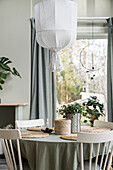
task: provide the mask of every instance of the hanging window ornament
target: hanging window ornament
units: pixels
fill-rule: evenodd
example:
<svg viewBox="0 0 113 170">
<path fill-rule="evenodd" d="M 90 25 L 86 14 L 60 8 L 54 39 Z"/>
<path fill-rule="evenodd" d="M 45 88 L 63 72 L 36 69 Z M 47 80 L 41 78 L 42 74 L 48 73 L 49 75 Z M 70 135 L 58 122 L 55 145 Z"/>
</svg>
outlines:
<svg viewBox="0 0 113 170">
<path fill-rule="evenodd" d="M 69 47 L 73 45 L 76 39 L 77 29 L 77 4 L 74 2 L 70 0 L 42 0 L 35 5 L 35 15 L 36 29 L 36 33 L 37 41 L 39 44 L 39 45 L 52 51 L 52 55 L 51 62 L 49 68 L 52 71 L 62 71 L 63 69 L 63 67 L 62 62 L 58 53 L 61 50 Z"/>
<path fill-rule="evenodd" d="M 92 21 L 92 40 L 88 41 L 88 45 L 87 45 L 81 50 L 80 55 L 80 61 L 81 65 L 85 68 L 86 72 L 87 73 L 94 72 L 99 70 L 105 65 L 106 59 L 106 54 L 104 44 L 103 44 L 100 42 L 96 40 L 96 42 L 93 38 L 93 19 Z M 92 78 L 93 80 L 95 76 L 93 76 Z"/>
</svg>

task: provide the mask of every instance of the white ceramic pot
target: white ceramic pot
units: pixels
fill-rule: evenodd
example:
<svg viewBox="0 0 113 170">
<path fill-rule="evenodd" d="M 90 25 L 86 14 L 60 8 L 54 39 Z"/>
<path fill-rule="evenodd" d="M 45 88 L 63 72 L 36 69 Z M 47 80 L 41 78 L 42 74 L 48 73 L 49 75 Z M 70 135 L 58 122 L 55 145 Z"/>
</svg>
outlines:
<svg viewBox="0 0 113 170">
<path fill-rule="evenodd" d="M 78 113 L 74 115 L 72 119 L 71 117 L 71 132 L 74 133 L 80 132 L 81 127 L 80 122 L 80 117 L 81 117 L 80 113 Z"/>
<path fill-rule="evenodd" d="M 75 113 L 77 114 L 73 115 L 73 118 L 71 114 L 68 114 L 67 117 L 69 119 L 71 119 L 71 133 L 75 133 L 80 132 L 81 126 L 80 122 L 81 114 L 79 113 Z"/>
</svg>

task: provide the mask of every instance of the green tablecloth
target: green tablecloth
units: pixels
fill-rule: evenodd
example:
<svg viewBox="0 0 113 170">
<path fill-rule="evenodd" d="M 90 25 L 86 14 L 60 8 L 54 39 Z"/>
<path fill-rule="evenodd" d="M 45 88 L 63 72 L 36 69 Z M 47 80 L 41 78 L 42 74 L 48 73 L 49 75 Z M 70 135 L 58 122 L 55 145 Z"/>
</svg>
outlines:
<svg viewBox="0 0 113 170">
<path fill-rule="evenodd" d="M 32 170 L 76 170 L 77 168 L 77 166 L 80 161 L 80 143 L 76 142 L 78 141 L 65 140 L 61 139 L 59 135 L 51 135 L 45 138 L 31 139 L 21 139 L 20 142 L 21 150 L 23 158 L 24 156 L 28 161 L 29 165 L 31 169 Z M 85 144 L 84 149 L 84 158 L 86 161 L 89 157 L 89 150 L 90 152 L 89 146 L 90 148 L 89 144 Z M 96 155 L 96 151 L 97 145 L 94 145 L 93 157 L 97 156 Z"/>
</svg>

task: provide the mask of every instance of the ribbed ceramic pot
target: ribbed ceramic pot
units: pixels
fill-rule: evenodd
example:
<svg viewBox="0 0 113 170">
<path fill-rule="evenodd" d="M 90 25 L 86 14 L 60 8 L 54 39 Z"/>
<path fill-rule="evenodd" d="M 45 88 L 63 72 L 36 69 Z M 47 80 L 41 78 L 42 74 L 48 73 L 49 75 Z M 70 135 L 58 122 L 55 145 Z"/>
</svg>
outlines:
<svg viewBox="0 0 113 170">
<path fill-rule="evenodd" d="M 80 132 L 81 126 L 80 122 L 81 114 L 79 113 L 75 113 L 77 114 L 73 115 L 73 118 L 71 114 L 68 114 L 67 117 L 69 119 L 71 119 L 71 133 L 76 133 Z"/>
<path fill-rule="evenodd" d="M 80 132 L 80 127 L 81 129 L 80 122 L 80 113 L 78 113 L 74 115 L 72 119 L 71 117 L 71 132 L 74 133 Z"/>
</svg>

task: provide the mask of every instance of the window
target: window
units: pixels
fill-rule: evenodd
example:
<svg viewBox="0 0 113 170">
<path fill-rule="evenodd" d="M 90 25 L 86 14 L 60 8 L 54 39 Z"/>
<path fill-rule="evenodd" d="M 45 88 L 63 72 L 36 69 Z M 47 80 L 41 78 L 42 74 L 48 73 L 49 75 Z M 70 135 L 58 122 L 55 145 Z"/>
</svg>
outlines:
<svg viewBox="0 0 113 170">
<path fill-rule="evenodd" d="M 57 107 L 59 107 L 64 104 L 68 104 L 76 101 L 77 102 L 81 103 L 89 97 L 92 96 L 97 96 L 97 98 L 104 104 L 105 110 L 105 114 L 106 112 L 106 105 L 107 101 L 106 96 L 106 88 L 107 86 L 106 81 L 107 75 L 106 71 L 107 49 L 107 39 L 101 39 L 97 38 L 93 40 L 89 39 L 82 39 L 76 40 L 75 44 L 71 47 L 67 49 L 62 50 L 59 54 L 61 57 L 63 63 L 64 69 L 63 71 L 59 73 L 59 72 L 56 73 L 57 93 Z M 106 119 L 106 117 L 102 118 L 100 119 Z"/>
</svg>

